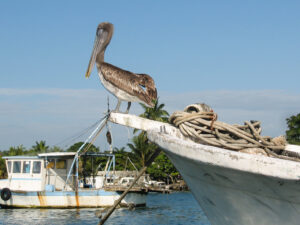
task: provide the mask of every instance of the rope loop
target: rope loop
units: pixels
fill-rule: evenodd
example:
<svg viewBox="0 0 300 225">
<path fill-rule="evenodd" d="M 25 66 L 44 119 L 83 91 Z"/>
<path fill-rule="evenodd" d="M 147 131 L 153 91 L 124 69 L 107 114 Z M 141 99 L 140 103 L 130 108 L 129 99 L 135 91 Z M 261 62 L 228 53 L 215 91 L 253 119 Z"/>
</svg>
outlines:
<svg viewBox="0 0 300 225">
<path fill-rule="evenodd" d="M 203 144 L 210 145 L 236 151 L 239 151 L 254 154 L 261 154 L 263 155 L 299 161 L 299 159 L 287 157 L 288 154 L 285 150 L 286 141 L 283 136 L 272 138 L 265 136 L 261 136 L 261 125 L 259 121 L 247 121 L 242 125 L 231 125 L 217 120 L 218 116 L 210 107 L 205 104 L 198 104 L 200 103 L 187 106 L 183 111 L 176 111 L 170 116 L 169 121 L 170 123 L 179 128 L 182 134 L 196 142 Z"/>
</svg>

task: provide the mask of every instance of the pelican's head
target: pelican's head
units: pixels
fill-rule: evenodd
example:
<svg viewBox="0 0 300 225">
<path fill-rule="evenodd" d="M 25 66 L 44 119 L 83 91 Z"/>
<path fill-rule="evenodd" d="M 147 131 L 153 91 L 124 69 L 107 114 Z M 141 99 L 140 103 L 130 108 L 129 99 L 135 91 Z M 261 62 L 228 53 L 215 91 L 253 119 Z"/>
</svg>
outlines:
<svg viewBox="0 0 300 225">
<path fill-rule="evenodd" d="M 100 23 L 97 28 L 95 42 L 94 40 L 94 45 L 91 57 L 89 63 L 87 71 L 85 75 L 88 78 L 90 75 L 94 66 L 96 61 L 102 62 L 104 59 L 104 52 L 112 37 L 113 33 L 113 24 L 112 24 L 108 22 L 102 22 L 104 23 Z"/>
</svg>

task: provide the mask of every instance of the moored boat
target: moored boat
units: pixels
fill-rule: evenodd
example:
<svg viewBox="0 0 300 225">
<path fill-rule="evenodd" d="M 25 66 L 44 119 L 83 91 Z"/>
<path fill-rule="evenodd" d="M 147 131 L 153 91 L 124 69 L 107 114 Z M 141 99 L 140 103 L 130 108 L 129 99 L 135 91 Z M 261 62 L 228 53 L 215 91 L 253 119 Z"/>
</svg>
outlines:
<svg viewBox="0 0 300 225">
<path fill-rule="evenodd" d="M 95 182 L 90 185 L 81 187 L 78 181 L 78 176 L 77 169 L 72 167 L 74 163 L 72 163 L 77 154 L 76 152 L 53 152 L 51 153 L 44 153 L 37 156 L 13 156 L 3 157 L 6 161 L 6 165 L 8 173 L 8 179 L 4 179 L 0 180 L 0 194 L 1 192 L 0 204 L 2 208 L 13 207 L 31 207 L 54 208 L 96 207 L 105 207 L 113 205 L 125 189 L 124 190 L 112 191 L 105 189 L 105 181 L 103 180 L 101 184 Z M 130 192 L 121 203 L 121 207 L 130 205 L 139 206 L 145 206 L 147 191 L 139 188 Z M 114 155 L 110 154 L 104 154 L 110 156 L 114 160 Z M 107 179 L 104 175 L 101 179 Z M 110 165 L 113 163 L 112 159 Z"/>
</svg>

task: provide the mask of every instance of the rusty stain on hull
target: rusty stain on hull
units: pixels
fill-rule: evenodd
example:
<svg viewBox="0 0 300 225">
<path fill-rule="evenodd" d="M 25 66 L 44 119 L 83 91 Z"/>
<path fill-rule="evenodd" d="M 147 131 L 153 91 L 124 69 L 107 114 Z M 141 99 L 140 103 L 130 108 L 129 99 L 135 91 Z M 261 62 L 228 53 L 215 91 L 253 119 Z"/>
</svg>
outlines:
<svg viewBox="0 0 300 225">
<path fill-rule="evenodd" d="M 43 192 L 37 192 L 37 194 L 40 204 L 41 207 L 43 207 L 47 205 L 46 202 L 45 196 L 41 193 Z"/>
<path fill-rule="evenodd" d="M 55 209 L 71 209 L 76 208 L 78 207 L 72 206 L 38 206 L 20 205 L 10 205 L 0 204 L 0 207 L 3 208 L 38 208 Z M 108 208 L 112 206 L 110 205 L 96 206 L 92 205 L 88 205 L 84 206 L 80 206 L 80 208 Z M 141 203 L 139 204 L 135 204 L 135 207 L 145 207 L 146 205 L 146 203 Z M 119 205 L 122 207 L 128 207 L 128 204 L 122 203 Z"/>
<path fill-rule="evenodd" d="M 45 191 L 14 191 L 13 189 L 11 201 L 3 201 L 0 198 L 0 208 L 86 208 L 111 207 L 111 201 L 118 195 L 117 191 L 110 196 L 104 194 L 105 198 L 102 197 L 102 193 L 97 190 L 87 191 L 76 191 L 58 192 L 52 193 Z M 133 197 L 132 201 L 135 202 L 136 201 L 139 203 L 135 203 L 135 207 L 145 206 L 145 196 L 147 193 L 142 191 L 133 192 Z M 90 201 L 91 196 L 95 197 Z M 91 195 L 87 195 L 86 193 L 91 193 Z M 128 204 L 126 202 L 124 206 Z M 137 194 L 137 196 L 134 195 Z"/>
<path fill-rule="evenodd" d="M 76 203 L 76 207 L 79 208 L 79 200 L 78 191 L 75 191 L 75 197 Z"/>
</svg>

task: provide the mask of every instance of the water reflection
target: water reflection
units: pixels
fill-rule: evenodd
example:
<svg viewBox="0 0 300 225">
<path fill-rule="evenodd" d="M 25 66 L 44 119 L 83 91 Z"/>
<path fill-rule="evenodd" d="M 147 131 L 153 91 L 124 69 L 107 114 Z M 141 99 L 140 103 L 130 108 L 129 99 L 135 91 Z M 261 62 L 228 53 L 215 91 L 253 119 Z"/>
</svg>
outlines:
<svg viewBox="0 0 300 225">
<path fill-rule="evenodd" d="M 210 224 L 191 194 L 187 192 L 181 192 L 168 195 L 156 194 L 149 194 L 147 198 L 147 207 L 130 210 L 122 208 L 115 211 L 105 224 L 151 224 L 195 224 L 208 225 Z M 89 224 L 96 224 L 100 221 L 95 215 L 95 211 L 100 209 L 92 209 L 87 209 L 0 209 L 0 224 L 15 224 L 19 225 L 30 224 L 66 224 L 70 225 Z"/>
</svg>

